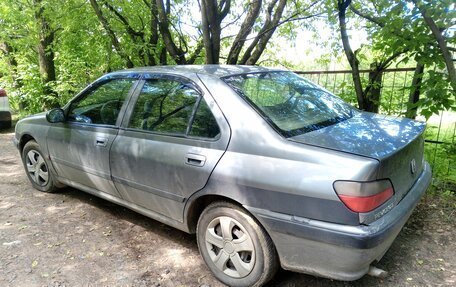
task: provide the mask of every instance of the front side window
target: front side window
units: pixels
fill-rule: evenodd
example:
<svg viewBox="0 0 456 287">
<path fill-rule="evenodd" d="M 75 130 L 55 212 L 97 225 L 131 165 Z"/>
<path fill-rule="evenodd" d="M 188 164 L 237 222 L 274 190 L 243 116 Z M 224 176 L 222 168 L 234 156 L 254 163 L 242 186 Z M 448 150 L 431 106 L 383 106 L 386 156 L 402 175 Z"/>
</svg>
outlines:
<svg viewBox="0 0 456 287">
<path fill-rule="evenodd" d="M 261 72 L 263 73 L 242 74 L 224 78 L 224 81 L 234 89 L 239 95 L 245 99 L 269 122 L 285 137 L 290 137 L 325 127 L 345 120 L 353 116 L 355 109 L 337 97 L 332 95 L 318 86 L 311 83 L 291 72 Z"/>
<path fill-rule="evenodd" d="M 211 138 L 215 137 L 219 132 L 217 124 L 209 108 L 199 92 L 190 85 L 171 79 L 147 79 L 143 87 L 133 110 L 129 125 L 129 128 L 149 131 L 165 134 Z"/>
<path fill-rule="evenodd" d="M 132 86 L 136 79 L 114 79 L 100 85 L 81 98 L 78 99 L 71 104 L 68 116 L 68 121 L 94 124 L 115 125 L 122 106 Z"/>
</svg>

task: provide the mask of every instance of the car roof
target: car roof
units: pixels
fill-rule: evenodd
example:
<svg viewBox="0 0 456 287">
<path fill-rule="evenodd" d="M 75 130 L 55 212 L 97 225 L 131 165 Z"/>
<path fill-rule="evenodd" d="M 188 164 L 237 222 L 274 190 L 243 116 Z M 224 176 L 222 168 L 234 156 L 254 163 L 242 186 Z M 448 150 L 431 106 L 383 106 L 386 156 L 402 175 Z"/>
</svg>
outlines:
<svg viewBox="0 0 456 287">
<path fill-rule="evenodd" d="M 119 74 L 128 73 L 157 73 L 170 72 L 178 74 L 186 74 L 191 73 L 204 74 L 220 78 L 232 75 L 250 73 L 262 72 L 275 71 L 284 71 L 283 69 L 271 68 L 257 66 L 239 65 L 175 65 L 173 66 L 158 66 L 142 67 L 123 70 L 111 73 L 111 75 L 121 73 Z"/>
</svg>

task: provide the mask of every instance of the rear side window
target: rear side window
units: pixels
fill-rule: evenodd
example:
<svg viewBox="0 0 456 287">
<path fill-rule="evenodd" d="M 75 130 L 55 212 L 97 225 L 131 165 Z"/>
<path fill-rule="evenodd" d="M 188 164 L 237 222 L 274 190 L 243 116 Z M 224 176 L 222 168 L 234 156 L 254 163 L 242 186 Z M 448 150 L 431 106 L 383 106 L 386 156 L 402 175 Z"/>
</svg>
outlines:
<svg viewBox="0 0 456 287">
<path fill-rule="evenodd" d="M 214 138 L 218 136 L 220 132 L 219 128 L 215 119 L 209 107 L 205 101 L 201 99 L 199 106 L 197 110 L 191 127 L 190 134 L 192 136 L 208 138 Z"/>
<path fill-rule="evenodd" d="M 148 79 L 144 84 L 134 108 L 128 128 L 150 131 L 158 133 L 182 136 L 190 136 L 208 138 L 215 138 L 219 133 L 219 128 L 209 108 L 199 92 L 189 84 L 170 79 Z"/>
</svg>

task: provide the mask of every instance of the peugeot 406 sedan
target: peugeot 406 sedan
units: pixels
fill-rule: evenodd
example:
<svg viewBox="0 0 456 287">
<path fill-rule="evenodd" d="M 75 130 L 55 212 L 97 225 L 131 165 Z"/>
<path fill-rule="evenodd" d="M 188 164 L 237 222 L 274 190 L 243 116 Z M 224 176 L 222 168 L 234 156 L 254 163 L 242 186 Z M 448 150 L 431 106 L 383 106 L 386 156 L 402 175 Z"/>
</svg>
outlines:
<svg viewBox="0 0 456 287">
<path fill-rule="evenodd" d="M 381 258 L 390 246 L 430 183 L 431 169 L 423 157 L 423 138 L 424 124 L 404 118 L 395 118 L 359 111 L 322 88 L 288 71 L 248 66 L 228 66 L 209 65 L 141 68 L 110 73 L 97 80 L 77 95 L 65 107 L 22 119 L 16 126 L 15 141 L 22 157 L 26 173 L 33 187 L 44 192 L 51 192 L 66 185 L 92 194 L 126 207 L 186 232 L 196 233 L 199 250 L 208 267 L 220 281 L 231 286 L 259 286 L 271 279 L 279 266 L 285 269 L 341 280 L 355 280 L 366 274 L 373 263 Z"/>
</svg>

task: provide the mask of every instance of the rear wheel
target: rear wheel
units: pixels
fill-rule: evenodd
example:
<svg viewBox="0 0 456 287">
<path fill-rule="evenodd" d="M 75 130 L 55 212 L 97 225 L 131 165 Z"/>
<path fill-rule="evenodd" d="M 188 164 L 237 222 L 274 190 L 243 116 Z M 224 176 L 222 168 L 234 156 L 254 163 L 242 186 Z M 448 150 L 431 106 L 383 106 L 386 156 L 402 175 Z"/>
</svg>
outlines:
<svg viewBox="0 0 456 287">
<path fill-rule="evenodd" d="M 23 149 L 22 156 L 22 161 L 28 177 L 34 188 L 44 192 L 55 192 L 57 189 L 53 175 L 49 167 L 48 163 L 44 157 L 38 144 L 34 140 L 30 140 L 32 141 L 27 142 Z"/>
<path fill-rule="evenodd" d="M 224 283 L 230 286 L 261 286 L 271 279 L 278 269 L 278 261 L 277 254 L 271 239 L 265 231 L 256 221 L 251 215 L 241 208 L 233 204 L 226 202 L 216 202 L 208 206 L 202 213 L 199 219 L 197 227 L 197 239 L 200 252 L 205 262 L 217 278 Z"/>
</svg>

